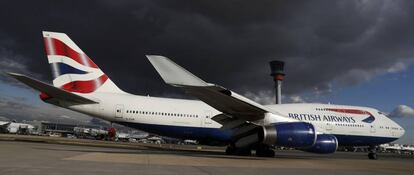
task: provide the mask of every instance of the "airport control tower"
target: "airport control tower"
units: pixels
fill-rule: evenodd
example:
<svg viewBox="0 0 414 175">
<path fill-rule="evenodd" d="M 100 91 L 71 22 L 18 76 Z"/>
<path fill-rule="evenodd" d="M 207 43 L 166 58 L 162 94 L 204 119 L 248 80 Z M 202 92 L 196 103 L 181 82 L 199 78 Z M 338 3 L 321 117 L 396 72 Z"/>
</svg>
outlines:
<svg viewBox="0 0 414 175">
<path fill-rule="evenodd" d="M 283 61 L 273 60 L 275 61 L 270 61 L 269 64 L 271 69 L 271 73 L 270 75 L 272 76 L 275 83 L 275 90 L 276 100 L 276 104 L 281 104 L 281 88 L 282 82 L 284 78 L 285 74 L 284 73 L 284 63 Z"/>
</svg>

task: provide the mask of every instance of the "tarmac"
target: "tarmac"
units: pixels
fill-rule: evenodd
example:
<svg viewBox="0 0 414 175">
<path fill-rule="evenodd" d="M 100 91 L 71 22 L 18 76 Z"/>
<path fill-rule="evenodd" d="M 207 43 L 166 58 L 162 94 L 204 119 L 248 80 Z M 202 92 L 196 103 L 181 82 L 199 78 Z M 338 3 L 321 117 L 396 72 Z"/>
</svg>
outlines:
<svg viewBox="0 0 414 175">
<path fill-rule="evenodd" d="M 277 151 L 275 158 L 228 156 L 222 152 L 214 149 L 187 149 L 164 148 L 159 145 L 147 144 L 131 147 L 119 147 L 120 143 L 111 143 L 105 146 L 89 144 L 72 144 L 68 141 L 63 144 L 48 143 L 37 141 L 14 141 L 7 140 L 0 136 L 0 157 L 0 174 L 27 175 L 70 175 L 97 174 L 101 175 L 112 174 L 128 175 L 133 174 L 164 174 L 169 175 L 178 174 L 182 175 L 189 174 L 194 175 L 201 174 L 216 175 L 239 174 L 253 174 L 257 175 L 264 174 L 333 174 L 337 175 L 346 174 L 414 174 L 414 157 L 406 155 L 386 154 L 379 154 L 379 160 L 368 160 L 366 153 L 359 153 L 339 152 L 329 155 L 320 155 L 295 151 Z M 76 138 L 73 142 L 78 142 Z"/>
</svg>

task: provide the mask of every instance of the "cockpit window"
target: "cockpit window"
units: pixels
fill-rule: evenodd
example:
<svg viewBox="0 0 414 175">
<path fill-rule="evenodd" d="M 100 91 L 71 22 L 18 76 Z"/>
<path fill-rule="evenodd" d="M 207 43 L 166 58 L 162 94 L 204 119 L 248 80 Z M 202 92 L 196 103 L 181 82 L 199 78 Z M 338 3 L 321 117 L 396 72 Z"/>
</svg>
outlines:
<svg viewBox="0 0 414 175">
<path fill-rule="evenodd" d="M 388 116 L 389 114 L 390 113 L 378 111 L 378 115 L 379 114 L 388 118 L 390 117 Z"/>
</svg>

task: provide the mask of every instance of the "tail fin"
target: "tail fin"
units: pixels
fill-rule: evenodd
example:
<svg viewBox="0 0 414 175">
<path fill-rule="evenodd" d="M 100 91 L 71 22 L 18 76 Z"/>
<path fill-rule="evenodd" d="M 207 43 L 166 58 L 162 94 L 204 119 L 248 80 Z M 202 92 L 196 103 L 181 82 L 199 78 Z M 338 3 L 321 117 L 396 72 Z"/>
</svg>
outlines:
<svg viewBox="0 0 414 175">
<path fill-rule="evenodd" d="M 108 77 L 70 38 L 65 33 L 48 32 L 44 31 L 43 34 L 45 47 L 49 63 L 51 67 L 54 80 L 53 81 L 53 86 L 72 92 L 87 94 L 95 92 L 100 92 L 123 93 Z"/>
</svg>

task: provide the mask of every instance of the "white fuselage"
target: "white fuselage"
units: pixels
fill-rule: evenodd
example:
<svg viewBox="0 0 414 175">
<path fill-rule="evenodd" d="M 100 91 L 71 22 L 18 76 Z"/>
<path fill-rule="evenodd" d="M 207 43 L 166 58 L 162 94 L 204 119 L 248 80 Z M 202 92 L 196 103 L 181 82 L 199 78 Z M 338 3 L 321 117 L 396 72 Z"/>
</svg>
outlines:
<svg viewBox="0 0 414 175">
<path fill-rule="evenodd" d="M 228 137 L 223 136 L 219 136 L 221 125 L 210 118 L 222 113 L 201 101 L 141 96 L 128 94 L 106 93 L 95 93 L 86 97 L 100 102 L 99 104 L 83 105 L 61 105 L 70 109 L 91 115 L 112 122 L 126 125 L 152 133 L 174 137 L 179 137 L 185 139 L 198 139 L 197 133 L 202 138 L 214 139 L 215 136 L 220 137 L 216 139 L 223 141 Z M 282 104 L 265 106 L 272 111 L 268 120 L 263 124 L 272 124 L 272 115 L 279 116 L 284 116 L 285 120 L 303 121 L 311 123 L 316 127 L 318 133 L 332 134 L 338 137 L 339 145 L 367 145 L 371 142 L 378 144 L 390 142 L 399 138 L 404 134 L 404 129 L 376 109 L 364 107 L 324 104 Z M 209 136 L 201 136 L 201 134 L 206 134 Z"/>
</svg>

